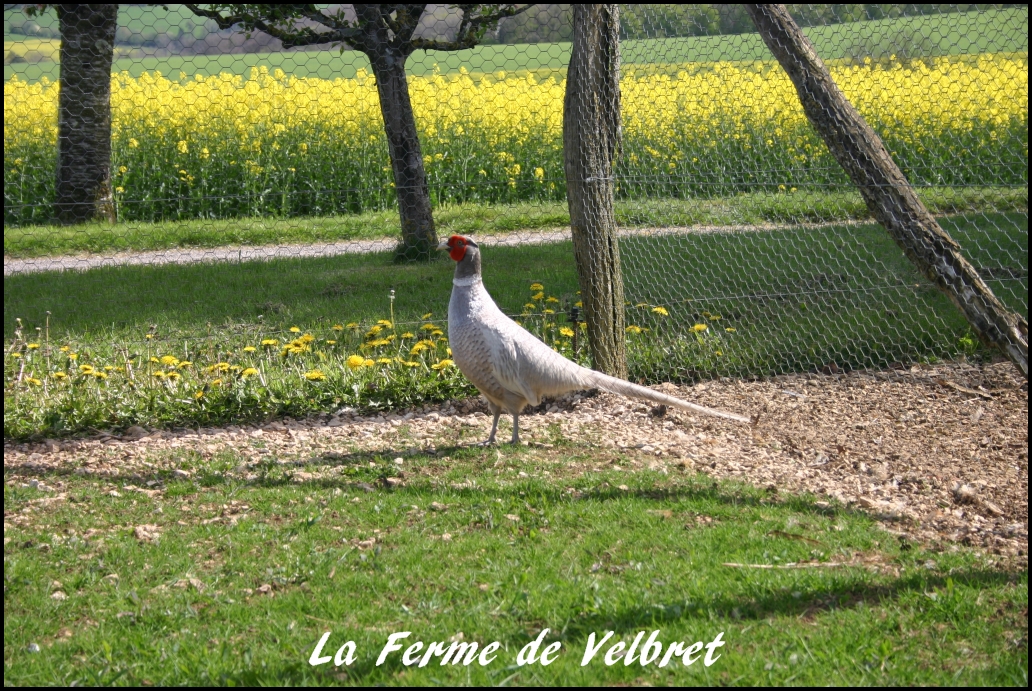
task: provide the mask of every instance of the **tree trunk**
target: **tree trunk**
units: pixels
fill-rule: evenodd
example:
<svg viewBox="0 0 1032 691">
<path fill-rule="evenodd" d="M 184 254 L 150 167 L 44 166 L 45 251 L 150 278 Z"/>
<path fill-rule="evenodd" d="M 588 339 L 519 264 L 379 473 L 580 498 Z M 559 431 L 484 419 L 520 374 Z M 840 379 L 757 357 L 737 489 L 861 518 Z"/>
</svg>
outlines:
<svg viewBox="0 0 1032 691">
<path fill-rule="evenodd" d="M 402 242 L 398 252 L 399 259 L 426 260 L 434 253 L 438 242 L 432 214 L 428 185 L 408 88 L 405 66 L 405 56 L 387 48 L 369 55 L 376 82 L 392 166 L 401 220 Z"/>
<path fill-rule="evenodd" d="M 59 93 L 55 214 L 60 223 L 69 224 L 98 220 L 113 222 L 115 218 L 110 176 L 111 138 L 111 114 L 110 109 L 111 71 L 118 10 L 118 4 L 56 5 L 61 36 L 60 57 L 60 89 Z"/>
<path fill-rule="evenodd" d="M 762 38 L 793 81 L 807 117 L 861 193 L 871 214 L 882 224 L 911 261 L 956 304 L 982 340 L 1001 349 L 1028 380 L 1028 325 L 1025 319 L 1007 310 L 960 252 L 959 246 L 941 227 L 920 201 L 915 192 L 894 162 L 878 136 L 840 91 L 812 46 L 783 5 L 745 5 Z"/>
<path fill-rule="evenodd" d="M 617 5 L 573 5 L 573 45 L 568 71 L 564 107 L 564 160 L 574 251 L 594 369 L 626 380 L 627 368 L 623 285 L 613 203 L 613 160 L 619 145 L 620 127 L 619 52 L 619 17 Z"/>
</svg>

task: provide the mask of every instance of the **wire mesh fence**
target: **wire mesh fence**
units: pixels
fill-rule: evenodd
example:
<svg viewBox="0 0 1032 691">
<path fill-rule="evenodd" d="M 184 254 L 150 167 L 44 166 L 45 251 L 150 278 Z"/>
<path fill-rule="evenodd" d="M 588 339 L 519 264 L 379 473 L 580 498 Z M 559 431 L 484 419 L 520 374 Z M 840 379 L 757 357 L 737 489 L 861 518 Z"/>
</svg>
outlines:
<svg viewBox="0 0 1032 691">
<path fill-rule="evenodd" d="M 570 238 L 563 146 L 563 106 L 572 32 L 569 5 L 512 6 L 475 31 L 459 6 L 430 5 L 417 16 L 382 13 L 408 40 L 400 87 L 369 50 L 319 39 L 366 20 L 345 4 L 293 22 L 296 33 L 278 37 L 242 22 L 228 27 L 183 5 L 119 7 L 111 55 L 109 200 L 117 223 L 58 224 L 61 25 L 54 9 L 29 17 L 20 5 L 5 7 L 5 340 L 13 353 L 51 333 L 46 346 L 90 353 L 97 365 L 118 353 L 247 369 L 253 353 L 281 352 L 304 334 L 312 337 L 306 357 L 353 357 L 409 363 L 416 342 L 428 341 L 426 367 L 446 359 L 446 342 L 417 335 L 444 315 L 451 271 L 439 263 L 391 261 L 405 233 L 472 234 L 484 246 L 485 283 L 501 306 L 566 353 L 587 362 L 582 338 L 575 355 L 569 312 L 580 300 Z M 807 119 L 794 88 L 739 5 L 641 5 L 621 8 L 621 137 L 612 179 L 626 302 L 626 333 L 632 378 L 649 381 L 907 366 L 917 362 L 985 354 L 962 317 L 871 217 L 861 196 Z M 790 5 L 791 10 L 847 97 L 876 131 L 918 195 L 1008 308 L 1027 318 L 1028 258 L 1028 11 L 1025 5 Z M 416 149 L 384 100 L 404 111 L 403 90 L 410 99 Z M 70 364 L 56 356 L 30 373 L 39 381 Z M 404 196 L 422 184 L 429 208 Z M 379 319 L 391 322 L 390 334 L 370 333 Z"/>
</svg>

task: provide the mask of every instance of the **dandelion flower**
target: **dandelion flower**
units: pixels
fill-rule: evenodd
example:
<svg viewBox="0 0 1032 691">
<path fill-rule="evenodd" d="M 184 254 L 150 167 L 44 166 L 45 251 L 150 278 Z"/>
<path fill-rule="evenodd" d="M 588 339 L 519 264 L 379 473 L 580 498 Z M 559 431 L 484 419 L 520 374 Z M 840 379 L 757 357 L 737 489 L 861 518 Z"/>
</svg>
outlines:
<svg viewBox="0 0 1032 691">
<path fill-rule="evenodd" d="M 39 348 L 41 344 L 37 343 L 28 343 L 26 347 L 30 350 L 34 350 Z"/>
<path fill-rule="evenodd" d="M 420 330 L 429 331 L 437 330 L 438 328 L 439 327 L 432 323 L 427 323 L 422 326 Z"/>
<path fill-rule="evenodd" d="M 393 325 L 391 321 L 384 319 L 380 319 L 382 320 L 378 320 L 377 324 L 387 328 L 393 328 Z"/>
<path fill-rule="evenodd" d="M 642 327 L 635 325 L 628 325 L 625 330 L 627 333 L 638 334 L 642 333 Z"/>
<path fill-rule="evenodd" d="M 74 361 L 78 359 L 78 354 L 76 353 L 69 353 L 67 356 L 69 360 L 70 360 Z"/>
<path fill-rule="evenodd" d="M 305 373 L 304 376 L 306 380 L 311 381 L 322 381 L 326 379 L 325 375 L 322 371 L 318 370 L 312 370 Z"/>
<path fill-rule="evenodd" d="M 692 331 L 696 333 L 700 333 L 705 331 L 708 329 L 708 325 L 699 323 L 692 326 Z"/>
<path fill-rule="evenodd" d="M 636 304 L 635 305 L 636 308 L 647 308 L 649 307 L 648 303 L 641 302 Z"/>
<path fill-rule="evenodd" d="M 60 352 L 68 352 L 70 349 L 70 347 L 68 346 L 62 346 L 59 348 Z"/>
<path fill-rule="evenodd" d="M 575 307 L 582 308 L 583 306 L 583 305 L 582 301 L 578 301 L 575 303 Z"/>
<path fill-rule="evenodd" d="M 402 334 L 401 333 L 401 338 L 414 338 L 415 334 L 411 332 L 406 332 Z"/>
<path fill-rule="evenodd" d="M 344 326 L 340 324 L 336 324 L 331 327 L 333 331 L 337 331 L 339 332 L 344 330 Z"/>
<path fill-rule="evenodd" d="M 223 384 L 222 379 L 218 378 L 209 383 L 211 387 L 219 387 Z"/>
<path fill-rule="evenodd" d="M 421 363 L 416 361 L 402 361 L 401 364 L 408 367 L 419 367 Z"/>
<path fill-rule="evenodd" d="M 547 309 L 547 308 L 542 311 L 544 315 L 545 314 L 555 314 L 555 311 L 551 309 Z"/>
<path fill-rule="evenodd" d="M 532 310 L 536 309 L 536 305 L 533 303 L 526 303 L 523 307 L 528 310 Z"/>
<path fill-rule="evenodd" d="M 329 345 L 334 345 L 338 342 L 336 340 L 332 339 L 329 339 L 325 340 L 325 343 Z"/>
<path fill-rule="evenodd" d="M 355 322 L 348 322 L 350 323 L 346 324 L 346 328 L 351 329 L 357 329 L 361 326 L 357 323 Z"/>
<path fill-rule="evenodd" d="M 65 372 L 59 371 L 58 372 L 54 372 L 52 375 L 53 378 L 58 380 L 62 380 L 67 378 L 67 374 Z"/>
<path fill-rule="evenodd" d="M 173 356 L 167 355 L 160 358 L 160 364 L 167 366 L 175 366 L 179 364 L 179 359 Z"/>
<path fill-rule="evenodd" d="M 736 328 L 734 327 L 728 327 L 724 330 L 728 333 L 734 333 L 736 332 Z"/>
<path fill-rule="evenodd" d="M 300 333 L 301 329 L 297 326 L 293 326 L 288 329 L 292 333 Z"/>
<path fill-rule="evenodd" d="M 198 390 L 194 395 L 194 399 L 198 400 L 204 397 L 204 395 L 205 395 L 203 390 Z"/>
<path fill-rule="evenodd" d="M 242 378 L 247 378 L 258 374 L 258 369 L 251 367 L 249 367 L 242 370 L 240 374 Z"/>
<path fill-rule="evenodd" d="M 263 339 L 260 344 L 265 347 L 276 347 L 279 343 L 278 339 Z"/>
<path fill-rule="evenodd" d="M 539 282 L 535 282 L 530 285 L 530 291 L 532 292 L 543 291 L 544 286 L 540 283 Z"/>
<path fill-rule="evenodd" d="M 87 375 L 92 374 L 95 370 L 93 366 L 86 364 L 88 365 L 83 365 L 79 366 L 79 371 L 83 374 Z"/>
<path fill-rule="evenodd" d="M 163 379 L 166 377 L 166 373 L 163 371 L 158 370 L 160 371 L 153 372 L 152 375 L 155 378 L 159 379 Z"/>
<path fill-rule="evenodd" d="M 446 368 L 454 366 L 454 362 L 450 359 L 444 359 L 430 366 L 433 369 L 439 371 Z"/>
<path fill-rule="evenodd" d="M 551 303 L 560 303 L 559 299 L 553 296 L 548 296 L 550 297 L 546 298 L 546 302 Z"/>
<path fill-rule="evenodd" d="M 251 353 L 256 352 L 257 349 L 253 346 L 246 346 L 241 350 L 246 353 Z"/>
<path fill-rule="evenodd" d="M 442 336 L 443 336 L 443 331 L 439 330 L 436 330 L 431 332 L 431 336 L 437 337 Z"/>
<path fill-rule="evenodd" d="M 365 358 L 359 355 L 353 355 L 348 357 L 345 363 L 351 370 L 356 370 L 364 366 Z"/>
<path fill-rule="evenodd" d="M 375 362 L 371 359 L 366 358 L 368 359 L 364 359 L 363 366 L 368 367 L 375 365 Z"/>
<path fill-rule="evenodd" d="M 167 378 L 173 380 L 177 380 L 181 378 L 181 375 L 177 372 L 171 372 L 167 374 Z"/>
<path fill-rule="evenodd" d="M 25 380 L 28 385 L 34 386 L 38 386 L 42 385 L 42 380 L 29 376 Z"/>
<path fill-rule="evenodd" d="M 652 312 L 653 312 L 661 316 L 665 317 L 669 315 L 669 313 L 666 308 L 659 306 L 652 308 Z"/>
<path fill-rule="evenodd" d="M 539 291 L 534 294 L 531 297 L 532 300 L 540 300 L 544 298 L 545 297 L 544 292 L 540 291 Z"/>
<path fill-rule="evenodd" d="M 393 359 L 389 358 L 379 358 L 376 363 L 383 364 L 391 364 L 393 363 Z"/>
<path fill-rule="evenodd" d="M 11 354 L 10 352 L 10 357 L 17 359 L 22 357 L 22 354 L 18 352 L 12 352 Z"/>
<path fill-rule="evenodd" d="M 560 327 L 559 333 L 563 336 L 569 338 L 573 337 L 574 333 L 573 329 L 566 327 Z"/>
</svg>

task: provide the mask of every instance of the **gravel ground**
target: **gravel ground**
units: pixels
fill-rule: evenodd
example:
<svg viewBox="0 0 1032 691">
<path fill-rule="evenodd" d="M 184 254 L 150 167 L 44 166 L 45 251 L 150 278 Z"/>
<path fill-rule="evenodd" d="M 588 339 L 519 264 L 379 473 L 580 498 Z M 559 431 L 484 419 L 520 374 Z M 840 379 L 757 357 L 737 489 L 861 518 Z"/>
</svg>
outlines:
<svg viewBox="0 0 1032 691">
<path fill-rule="evenodd" d="M 520 418 L 522 436 L 545 469 L 541 474 L 556 480 L 602 469 L 632 472 L 645 468 L 671 474 L 692 470 L 753 483 L 778 493 L 808 491 L 873 514 L 890 530 L 920 543 L 961 543 L 1027 562 L 1028 484 L 1028 386 L 1009 362 L 977 367 L 964 364 L 912 368 L 908 371 L 786 376 L 755 382 L 722 379 L 684 388 L 666 384 L 656 388 L 705 405 L 761 416 L 756 427 L 654 407 L 608 394 L 578 394 L 547 403 Z M 7 484 L 36 481 L 42 490 L 60 493 L 63 473 L 78 473 L 137 483 L 158 470 L 176 470 L 177 459 L 192 450 L 205 458 L 230 449 L 246 460 L 233 472 L 245 479 L 255 479 L 254 462 L 271 457 L 283 463 L 303 463 L 315 472 L 294 472 L 296 482 L 339 473 L 340 463 L 325 462 L 359 452 L 403 456 L 429 452 L 442 455 L 455 446 L 462 428 L 486 439 L 491 421 L 481 400 L 473 399 L 378 417 L 363 417 L 347 412 L 319 419 L 275 421 L 261 426 L 232 426 L 222 429 L 155 431 L 131 427 L 125 436 L 19 444 L 5 442 L 4 463 Z M 434 472 L 412 461 L 397 482 Z M 584 449 L 556 471 L 555 454 L 567 454 L 572 446 Z M 551 449 L 558 428 L 565 439 L 563 449 Z M 5 511 L 5 526 L 20 521 Z M 499 438 L 509 437 L 505 425 Z"/>
</svg>

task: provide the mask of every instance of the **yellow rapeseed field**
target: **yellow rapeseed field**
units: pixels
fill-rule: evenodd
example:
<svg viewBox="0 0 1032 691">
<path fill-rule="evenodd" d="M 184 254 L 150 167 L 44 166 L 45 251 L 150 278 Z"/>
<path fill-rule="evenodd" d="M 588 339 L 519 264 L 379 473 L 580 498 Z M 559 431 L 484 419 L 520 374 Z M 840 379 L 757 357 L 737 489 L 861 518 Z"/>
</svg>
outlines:
<svg viewBox="0 0 1032 691">
<path fill-rule="evenodd" d="M 116 193 L 123 218 L 157 218 L 266 213 L 303 214 L 357 211 L 390 206 L 392 181 L 374 80 L 361 72 L 356 79 L 301 78 L 257 68 L 248 79 L 227 74 L 171 78 L 155 73 L 134 78 L 124 73 L 113 76 L 113 143 Z M 619 168 L 624 196 L 733 192 L 790 181 L 794 185 L 842 181 L 842 175 L 805 119 L 791 82 L 777 64 L 719 62 L 629 71 L 622 80 L 624 139 Z M 913 181 L 931 184 L 1027 184 L 1028 69 L 1026 52 L 832 66 L 834 80 L 883 137 Z M 565 82 L 528 74 L 462 75 L 410 77 L 410 90 L 435 200 L 502 202 L 562 198 L 562 107 Z M 17 207 L 45 205 L 51 197 L 55 150 L 57 85 L 46 81 L 31 84 L 14 78 L 5 83 L 5 220 L 18 222 Z"/>
</svg>

